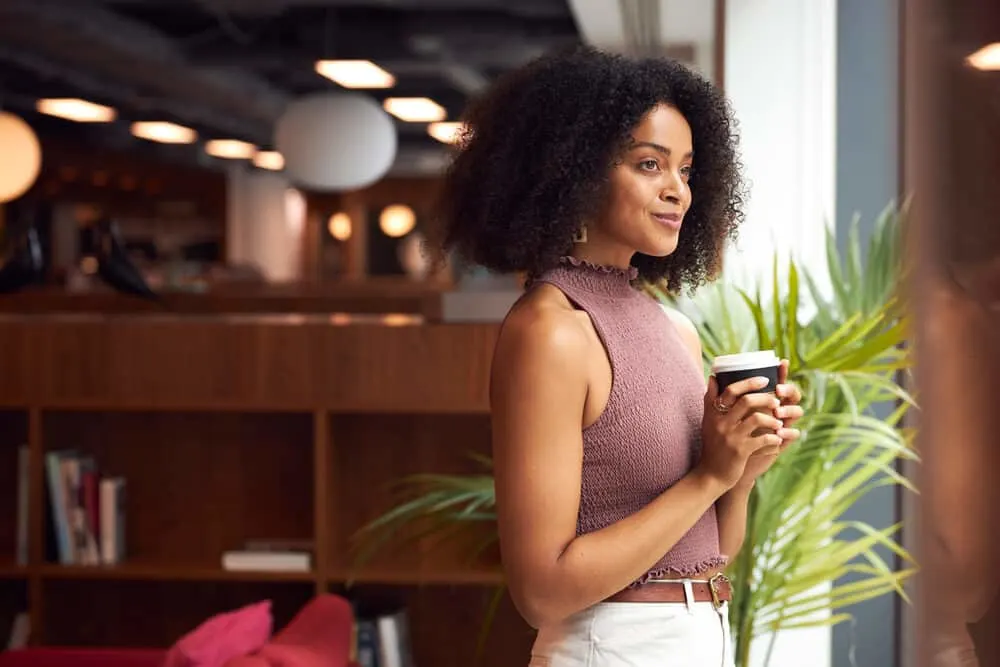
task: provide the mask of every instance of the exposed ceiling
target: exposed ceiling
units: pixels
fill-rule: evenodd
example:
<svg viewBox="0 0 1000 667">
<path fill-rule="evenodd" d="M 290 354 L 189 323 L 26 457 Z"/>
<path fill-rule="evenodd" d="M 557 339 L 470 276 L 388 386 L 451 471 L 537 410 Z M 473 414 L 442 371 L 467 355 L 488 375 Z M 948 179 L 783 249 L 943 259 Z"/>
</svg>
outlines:
<svg viewBox="0 0 1000 667">
<path fill-rule="evenodd" d="M 202 139 L 235 138 L 271 148 L 274 123 L 288 101 L 306 93 L 340 88 L 313 70 L 317 59 L 368 59 L 397 77 L 393 89 L 365 91 L 379 101 L 389 96 L 427 96 L 444 106 L 450 119 L 456 119 L 468 100 L 498 75 L 552 49 L 587 41 L 606 47 L 647 51 L 659 45 L 703 63 L 711 50 L 711 0 L 471 0 L 0 0 L 0 105 L 22 115 L 43 135 L 63 136 L 101 146 L 139 150 L 168 159 L 221 165 L 194 146 L 164 146 L 133 138 L 128 128 L 135 120 L 168 120 L 194 128 Z M 397 122 L 400 149 L 394 173 L 421 173 L 440 169 L 448 150 L 427 134 L 426 124 Z M 78 97 L 119 109 L 119 119 L 110 125 L 88 125 L 53 119 L 34 112 L 37 98 Z"/>
<path fill-rule="evenodd" d="M 549 50 L 580 41 L 577 27 L 566 0 L 4 0 L 0 1 L 0 105 L 27 117 L 40 133 L 62 135 L 111 146 L 132 147 L 186 160 L 197 156 L 197 147 L 151 146 L 130 136 L 128 126 L 134 120 L 169 120 L 197 129 L 201 138 L 235 138 L 270 147 L 275 120 L 289 100 L 306 93 L 340 88 L 313 70 L 316 59 L 368 59 L 394 74 L 398 83 L 392 89 L 365 91 L 380 101 L 387 96 L 427 96 L 442 104 L 455 119 L 469 98 L 499 74 Z M 79 97 L 119 109 L 119 120 L 111 125 L 87 125 L 52 119 L 34 113 L 35 101 L 43 97 Z M 426 125 L 399 121 L 400 154 L 396 170 L 417 169 L 440 160 L 445 148 L 426 133 Z"/>
</svg>

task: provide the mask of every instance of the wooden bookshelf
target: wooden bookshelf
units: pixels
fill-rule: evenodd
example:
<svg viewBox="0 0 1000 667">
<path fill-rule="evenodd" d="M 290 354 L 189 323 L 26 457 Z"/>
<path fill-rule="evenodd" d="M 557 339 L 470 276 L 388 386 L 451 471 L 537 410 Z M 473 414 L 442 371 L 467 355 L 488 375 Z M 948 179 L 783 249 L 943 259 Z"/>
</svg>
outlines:
<svg viewBox="0 0 1000 667">
<path fill-rule="evenodd" d="M 492 325 L 415 324 L 408 320 L 348 319 L 324 316 L 15 315 L 0 317 L 0 494 L 0 619 L 18 603 L 30 609 L 35 643 L 49 645 L 165 646 L 212 614 L 264 598 L 273 600 L 278 628 L 318 591 L 344 592 L 363 608 L 405 605 L 410 614 L 417 663 L 431 667 L 472 665 L 480 625 L 501 579 L 495 550 L 470 563 L 462 544 L 435 545 L 424 539 L 405 549 L 389 549 L 359 570 L 354 565 L 351 538 L 355 531 L 393 504 L 392 484 L 413 472 L 482 472 L 468 454 L 489 451 L 487 381 L 496 328 Z M 126 478 L 126 561 L 114 566 L 60 565 L 54 558 L 46 526 L 45 454 L 69 448 L 93 456 L 104 473 Z M 221 568 L 221 554 L 251 539 L 313 540 L 314 570 L 305 573 L 233 572 Z M 486 666 L 525 663 L 533 634 L 505 600 L 490 637 Z M 17 446 L 30 445 L 30 561 L 24 568 L 15 565 Z M 91 611 L 83 618 L 71 610 L 85 604 Z"/>
</svg>

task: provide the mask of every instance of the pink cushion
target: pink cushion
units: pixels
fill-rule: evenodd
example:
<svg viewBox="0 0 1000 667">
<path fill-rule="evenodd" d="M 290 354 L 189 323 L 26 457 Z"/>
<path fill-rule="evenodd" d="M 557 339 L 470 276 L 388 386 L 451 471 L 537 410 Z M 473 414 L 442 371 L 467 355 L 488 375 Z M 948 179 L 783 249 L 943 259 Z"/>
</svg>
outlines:
<svg viewBox="0 0 1000 667">
<path fill-rule="evenodd" d="M 265 658 L 254 655 L 246 655 L 234 658 L 226 662 L 224 667 L 271 667 L 270 663 Z"/>
<path fill-rule="evenodd" d="M 269 642 L 258 651 L 257 655 L 268 660 L 270 667 L 346 667 L 348 663 L 354 622 L 353 610 L 344 598 L 331 594 L 324 594 L 313 599 Z"/>
<path fill-rule="evenodd" d="M 270 601 L 262 601 L 239 609 L 214 616 L 183 637 L 169 651 L 162 667 L 222 667 L 232 659 L 253 653 L 266 644 L 272 633 L 273 621 Z"/>
<path fill-rule="evenodd" d="M 344 667 L 346 663 L 346 657 L 342 662 L 333 661 L 322 653 L 319 649 L 309 646 L 273 644 L 267 644 L 256 655 L 265 660 L 268 667 Z M 234 667 L 231 662 L 227 667 Z"/>
</svg>

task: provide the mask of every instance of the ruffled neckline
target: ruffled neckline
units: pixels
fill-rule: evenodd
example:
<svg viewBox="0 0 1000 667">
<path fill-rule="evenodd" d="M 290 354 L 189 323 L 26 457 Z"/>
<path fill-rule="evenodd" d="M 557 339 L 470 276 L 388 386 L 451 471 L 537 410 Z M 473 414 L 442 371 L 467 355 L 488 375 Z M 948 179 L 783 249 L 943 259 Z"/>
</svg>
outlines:
<svg viewBox="0 0 1000 667">
<path fill-rule="evenodd" d="M 632 281 L 638 277 L 638 270 L 634 267 L 627 268 L 598 264 L 568 255 L 560 258 L 558 264 L 538 277 L 538 281 L 552 283 L 560 287 L 568 287 L 579 293 L 588 293 L 602 298 L 623 299 L 633 299 L 642 293 L 632 285 Z"/>
<path fill-rule="evenodd" d="M 638 269 L 632 265 L 626 268 L 615 266 L 594 263 L 574 256 L 564 256 L 559 259 L 560 264 L 597 273 L 620 278 L 629 281 L 635 280 L 638 276 Z"/>
</svg>

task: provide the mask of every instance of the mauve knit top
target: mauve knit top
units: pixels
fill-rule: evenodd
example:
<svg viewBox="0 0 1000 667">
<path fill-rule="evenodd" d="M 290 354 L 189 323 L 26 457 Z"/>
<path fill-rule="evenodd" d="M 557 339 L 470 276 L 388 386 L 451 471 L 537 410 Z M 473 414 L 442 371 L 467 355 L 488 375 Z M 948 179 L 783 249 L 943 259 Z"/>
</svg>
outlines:
<svg viewBox="0 0 1000 667">
<path fill-rule="evenodd" d="M 593 424 L 583 430 L 583 454 L 581 494 L 577 526 L 577 535 L 597 531 L 638 511 L 692 470 L 700 454 L 705 382 L 702 372 L 668 316 L 654 299 L 632 286 L 636 271 L 600 266 L 566 256 L 558 265 L 532 281 L 552 284 L 589 316 L 608 353 L 612 372 L 612 385 L 606 408 Z M 720 554 L 717 517 L 714 505 L 649 571 L 630 585 L 634 587 L 660 577 L 692 576 L 726 563 L 726 558 Z"/>
</svg>

